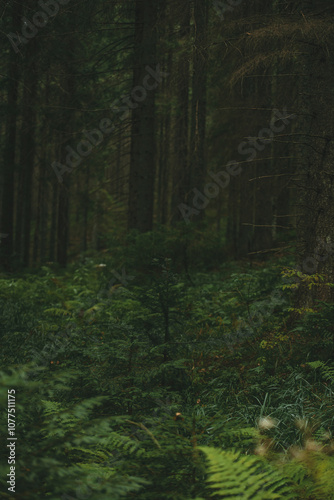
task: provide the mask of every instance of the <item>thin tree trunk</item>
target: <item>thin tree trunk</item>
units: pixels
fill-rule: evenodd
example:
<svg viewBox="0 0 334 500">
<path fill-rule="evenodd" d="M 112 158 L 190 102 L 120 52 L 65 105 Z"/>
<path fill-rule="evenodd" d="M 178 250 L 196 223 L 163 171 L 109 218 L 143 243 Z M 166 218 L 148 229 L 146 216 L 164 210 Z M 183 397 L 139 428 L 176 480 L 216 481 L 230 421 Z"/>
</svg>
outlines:
<svg viewBox="0 0 334 500">
<path fill-rule="evenodd" d="M 206 103 L 208 60 L 207 41 L 208 19 L 208 2 L 201 0 L 194 0 L 194 25 L 195 34 L 193 60 L 192 100 L 191 107 L 191 127 L 190 150 L 191 155 L 190 160 L 191 188 L 196 188 L 201 191 L 204 184 L 206 172 L 205 151 L 206 129 Z M 203 209 L 199 214 L 203 214 Z"/>
<path fill-rule="evenodd" d="M 57 226 L 58 204 L 58 194 L 59 184 L 55 176 L 52 179 L 52 192 L 51 215 L 51 219 L 49 239 L 49 260 L 54 263 L 56 259 L 56 244 Z"/>
<path fill-rule="evenodd" d="M 47 232 L 49 209 L 49 192 L 50 186 L 49 182 L 50 170 L 48 167 L 48 157 L 50 153 L 50 148 L 49 144 L 52 144 L 52 139 L 53 139 L 48 120 L 47 114 L 49 102 L 50 90 L 50 75 L 47 73 L 45 82 L 44 109 L 44 113 L 42 125 L 43 129 L 42 131 L 43 143 L 44 144 L 41 162 L 40 177 L 40 183 L 39 187 L 40 191 L 39 198 L 40 196 L 40 206 L 38 206 L 39 212 L 39 227 L 36 223 L 36 239 L 38 242 L 40 262 L 45 262 L 47 257 L 46 255 L 47 249 Z"/>
<path fill-rule="evenodd" d="M 159 144 L 159 157 L 158 164 L 159 168 L 157 196 L 157 220 L 163 225 L 167 223 L 169 210 L 168 203 L 169 173 L 170 146 L 171 140 L 171 111 L 170 96 L 168 92 L 168 88 L 165 79 L 162 84 L 162 92 L 166 105 L 163 110 L 163 115 L 160 119 Z M 165 66 L 168 74 L 172 74 L 172 61 L 173 55 L 171 50 L 169 50 L 167 56 Z"/>
<path fill-rule="evenodd" d="M 38 84 L 37 73 L 37 65 L 33 62 L 25 67 L 25 72 L 23 98 L 23 116 L 22 127 L 21 150 L 21 163 L 24 182 L 24 202 L 23 225 L 23 262 L 25 266 L 29 266 L 30 261 L 31 239 L 32 206 L 33 196 L 33 181 L 35 154 L 36 108 L 37 82 Z"/>
<path fill-rule="evenodd" d="M 82 242 L 81 247 L 81 251 L 83 252 L 87 251 L 88 245 L 88 226 L 89 204 L 89 197 L 90 175 L 90 170 L 88 165 L 86 166 L 85 179 L 84 191 L 81 197 L 81 204 L 83 216 Z"/>
<path fill-rule="evenodd" d="M 57 241 L 57 262 L 63 267 L 67 266 L 70 225 L 70 207 L 69 209 L 70 199 L 71 175 L 64 175 L 63 182 L 59 185 L 58 194 L 58 208 Z M 75 120 L 75 114 L 71 109 L 75 101 L 76 95 L 75 57 L 76 49 L 76 43 L 74 37 L 71 35 L 68 41 L 69 48 L 66 62 L 64 70 L 64 80 L 63 84 L 66 92 L 66 106 L 61 117 L 63 133 L 63 140 L 60 141 L 61 145 L 67 141 L 68 137 L 72 137 L 73 127 Z M 75 33 L 76 29 L 76 18 L 72 17 L 69 24 L 70 31 Z M 60 156 L 64 154 L 62 149 Z"/>
<path fill-rule="evenodd" d="M 180 5 L 181 10 L 180 17 L 179 44 L 182 49 L 179 55 L 179 59 L 177 67 L 176 96 L 177 101 L 176 107 L 174 146 L 174 152 L 172 190 L 172 202 L 171 211 L 172 223 L 181 219 L 182 215 L 178 208 L 179 204 L 187 202 L 190 189 L 190 184 L 189 159 L 188 155 L 189 147 L 189 109 L 190 59 L 188 49 L 186 42 L 190 35 L 190 17 L 191 13 L 190 4 L 190 0 L 187 0 Z"/>
<path fill-rule="evenodd" d="M 2 197 L 1 218 L 0 231 L 4 236 L 1 240 L 1 245 L 0 249 L 4 262 L 5 267 L 9 268 L 14 249 L 14 186 L 14 174 L 16 150 L 17 111 L 17 106 L 19 83 L 19 77 L 20 71 L 17 56 L 14 50 L 10 50 L 8 68 L 8 106 L 6 126 L 5 141 L 3 157 L 3 177 L 2 182 L 3 188 Z M 19 30 L 21 20 L 20 17 L 22 8 L 19 4 L 18 6 L 13 7 L 12 19 L 14 32 Z"/>
<path fill-rule="evenodd" d="M 146 98 L 142 102 L 136 103 L 132 101 L 134 108 L 132 112 L 131 149 L 129 185 L 129 201 L 128 224 L 129 229 L 137 229 L 143 233 L 152 230 L 153 224 L 154 190 L 156 155 L 155 116 L 155 89 L 147 90 Z M 157 20 L 159 0 L 136 0 L 135 9 L 135 41 L 133 83 L 133 89 L 143 86 L 144 78 L 148 75 L 146 67 L 156 68 Z"/>
</svg>

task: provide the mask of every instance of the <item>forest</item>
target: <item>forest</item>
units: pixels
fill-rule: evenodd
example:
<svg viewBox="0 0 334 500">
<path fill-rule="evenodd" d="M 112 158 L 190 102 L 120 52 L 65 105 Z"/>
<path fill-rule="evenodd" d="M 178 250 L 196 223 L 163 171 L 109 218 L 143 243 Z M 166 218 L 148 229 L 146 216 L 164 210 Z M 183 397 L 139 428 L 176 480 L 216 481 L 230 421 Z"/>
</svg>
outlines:
<svg viewBox="0 0 334 500">
<path fill-rule="evenodd" d="M 0 498 L 23 500 L 137 500 L 278 499 L 334 500 L 334 2 L 325 0 L 0 0 L 0 228 L 0 487 Z"/>
</svg>

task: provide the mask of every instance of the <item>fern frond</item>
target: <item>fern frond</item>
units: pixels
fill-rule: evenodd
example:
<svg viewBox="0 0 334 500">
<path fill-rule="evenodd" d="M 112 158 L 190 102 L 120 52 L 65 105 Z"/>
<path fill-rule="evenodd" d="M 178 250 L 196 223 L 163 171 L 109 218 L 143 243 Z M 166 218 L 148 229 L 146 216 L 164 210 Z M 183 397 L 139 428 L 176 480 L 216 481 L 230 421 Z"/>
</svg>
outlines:
<svg viewBox="0 0 334 500">
<path fill-rule="evenodd" d="M 321 361 L 313 361 L 315 362 L 311 362 L 305 363 L 310 367 L 315 370 L 319 368 L 322 376 L 325 380 L 330 380 L 328 381 L 334 382 L 334 368 L 333 366 L 329 366 L 325 363 Z"/>
<path fill-rule="evenodd" d="M 44 312 L 45 313 L 47 313 L 53 316 L 59 317 L 60 316 L 67 316 L 70 314 L 68 310 L 67 309 L 57 308 L 54 307 L 54 308 L 45 309 Z"/>
<path fill-rule="evenodd" d="M 334 500 L 334 460 L 332 456 L 329 456 L 323 453 L 318 453 L 320 454 L 315 455 L 312 469 L 310 471 L 315 480 L 314 493 L 317 499 L 322 500 Z"/>
<path fill-rule="evenodd" d="M 131 454 L 135 454 L 138 456 L 145 454 L 145 450 L 142 449 L 137 441 L 127 436 L 122 435 L 116 432 L 111 432 L 109 438 L 106 442 L 108 446 L 114 449 L 119 449 Z"/>
<path fill-rule="evenodd" d="M 258 457 L 242 455 L 239 451 L 227 451 L 209 447 L 198 447 L 203 452 L 204 452 L 209 462 L 208 472 L 209 476 L 208 481 L 210 485 L 215 491 L 214 495 L 218 495 L 222 498 L 236 499 L 267 500 L 286 498 L 296 498 L 287 485 L 285 479 L 274 469 L 268 465 L 265 465 Z"/>
</svg>

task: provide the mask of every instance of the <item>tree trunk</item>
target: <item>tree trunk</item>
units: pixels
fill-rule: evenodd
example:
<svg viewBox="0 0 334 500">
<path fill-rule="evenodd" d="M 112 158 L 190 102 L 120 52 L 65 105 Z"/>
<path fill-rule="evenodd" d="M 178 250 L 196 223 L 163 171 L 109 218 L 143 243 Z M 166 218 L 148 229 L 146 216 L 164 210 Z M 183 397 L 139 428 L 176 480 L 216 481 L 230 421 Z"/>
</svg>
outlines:
<svg viewBox="0 0 334 500">
<path fill-rule="evenodd" d="M 62 84 L 65 91 L 65 107 L 61 117 L 62 139 L 60 143 L 62 147 L 72 135 L 75 122 L 75 112 L 71 109 L 76 99 L 76 78 L 75 69 L 76 40 L 72 33 L 75 33 L 77 26 L 76 18 L 72 16 L 69 23 L 70 35 L 68 41 L 68 45 L 67 60 L 65 61 L 64 76 Z M 70 210 L 69 206 L 70 200 L 71 175 L 64 175 L 63 182 L 59 185 L 58 194 L 58 213 L 57 236 L 57 262 L 63 267 L 67 266 L 70 225 Z M 60 148 L 60 164 L 62 161 L 62 155 L 64 155 L 63 147 Z"/>
<path fill-rule="evenodd" d="M 203 187 L 206 173 L 205 152 L 206 128 L 206 102 L 207 80 L 208 60 L 207 41 L 208 19 L 208 2 L 205 0 L 194 0 L 194 25 L 195 34 L 193 60 L 192 102 L 191 105 L 191 126 L 190 149 L 190 162 L 191 188 L 196 188 L 201 191 Z M 199 215 L 204 215 L 201 210 Z"/>
<path fill-rule="evenodd" d="M 159 168 L 157 196 L 157 219 L 159 223 L 164 225 L 168 222 L 169 205 L 168 201 L 169 185 L 169 168 L 171 136 L 171 113 L 172 111 L 170 103 L 171 99 L 165 79 L 162 84 L 162 92 L 165 105 L 162 112 L 162 116 L 160 119 L 159 144 L 159 155 L 158 166 Z M 166 59 L 165 66 L 168 74 L 172 74 L 172 63 L 173 55 L 171 50 L 169 50 Z"/>
<path fill-rule="evenodd" d="M 141 96 L 146 94 L 141 90 L 148 74 L 147 66 L 155 70 L 156 66 L 157 22 L 159 0 L 136 0 L 135 9 L 135 45 L 134 56 L 133 89 L 131 97 L 132 115 L 131 144 L 130 172 L 129 177 L 129 199 L 128 228 L 146 232 L 152 230 L 153 224 L 154 190 L 156 155 L 155 117 L 155 89 L 147 86 L 146 96 L 143 101 Z M 138 94 L 138 103 L 133 102 Z"/>
<path fill-rule="evenodd" d="M 23 116 L 21 146 L 21 163 L 23 179 L 24 196 L 23 230 L 23 262 L 25 266 L 29 266 L 30 262 L 31 236 L 32 207 L 33 195 L 33 181 L 35 154 L 36 108 L 37 82 L 38 84 L 37 71 L 37 66 L 34 60 L 30 65 L 25 67 L 25 72 L 23 96 Z M 33 44 L 34 40 L 30 43 Z"/>
<path fill-rule="evenodd" d="M 189 159 L 188 155 L 189 149 L 189 139 L 188 135 L 189 129 L 189 85 L 190 81 L 189 54 L 188 48 L 186 42 L 190 35 L 190 18 L 191 12 L 190 5 L 190 1 L 188 0 L 180 5 L 181 10 L 180 15 L 179 46 L 182 48 L 178 56 L 179 59 L 177 69 L 176 94 L 177 103 L 176 108 L 174 145 L 174 149 L 172 197 L 172 204 L 171 211 L 172 223 L 182 219 L 182 215 L 178 208 L 181 203 L 187 203 L 190 189 L 190 184 Z"/>
<path fill-rule="evenodd" d="M 58 188 L 59 184 L 55 176 L 52 179 L 52 191 L 51 214 L 50 232 L 49 237 L 49 260 L 54 263 L 56 259 L 56 243 L 57 225 L 58 203 Z"/>
<path fill-rule="evenodd" d="M 324 43 L 306 44 L 302 47 L 304 53 L 301 70 L 302 75 L 301 80 L 302 85 L 301 98 L 301 118 L 300 122 L 303 135 L 299 149 L 300 214 L 302 213 L 298 223 L 298 254 L 301 271 L 306 274 L 324 274 L 327 282 L 334 283 L 334 132 L 334 96 L 333 89 L 334 67 L 332 55 L 334 48 L 333 38 L 329 37 Z M 333 288 L 323 285 L 310 288 L 306 286 L 300 287 L 296 302 L 298 307 L 311 307 L 318 300 L 330 301 L 334 299 Z M 316 4 L 314 0 L 311 7 L 316 8 Z M 329 8 L 333 3 L 327 2 Z"/>
<path fill-rule="evenodd" d="M 2 183 L 3 187 L 2 198 L 1 217 L 0 232 L 2 233 L 0 241 L 1 246 L 0 248 L 2 256 L 4 260 L 3 263 L 7 269 L 10 265 L 10 261 L 13 254 L 14 234 L 14 177 L 16 142 L 17 118 L 17 105 L 19 82 L 19 73 L 20 73 L 17 55 L 14 50 L 10 50 L 9 56 L 8 79 L 8 104 L 3 162 L 3 173 Z M 22 8 L 19 4 L 13 11 L 12 17 L 13 21 L 13 32 L 18 31 L 21 23 L 21 12 Z"/>
</svg>

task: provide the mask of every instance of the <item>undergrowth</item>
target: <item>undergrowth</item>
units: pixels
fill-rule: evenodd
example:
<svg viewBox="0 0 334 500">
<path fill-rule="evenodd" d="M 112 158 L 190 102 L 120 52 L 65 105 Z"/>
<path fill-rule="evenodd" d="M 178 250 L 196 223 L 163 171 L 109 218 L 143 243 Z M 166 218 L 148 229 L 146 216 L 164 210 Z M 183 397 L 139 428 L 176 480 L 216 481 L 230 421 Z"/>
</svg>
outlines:
<svg viewBox="0 0 334 500">
<path fill-rule="evenodd" d="M 32 499 L 114 498 L 166 499 L 245 498 L 253 499 L 286 498 L 325 499 L 333 497 L 333 450 L 332 437 L 334 413 L 333 390 L 333 304 L 321 303 L 315 311 L 305 311 L 298 323 L 288 329 L 291 289 L 282 282 L 282 270 L 291 264 L 286 258 L 270 263 L 226 263 L 209 270 L 194 271 L 189 263 L 197 259 L 190 236 L 184 234 L 184 256 L 177 261 L 172 257 L 177 241 L 171 241 L 169 250 L 163 255 L 159 241 L 136 239 L 137 250 L 141 248 L 140 265 L 136 266 L 131 244 L 120 259 L 118 253 L 86 257 L 71 265 L 67 271 L 60 271 L 51 264 L 17 277 L 3 275 L 0 280 L 1 364 L 2 368 L 0 393 L 2 408 L 6 408 L 7 390 L 12 387 L 16 390 L 17 434 L 20 444 L 17 461 L 17 498 Z M 6 492 L 6 451 L 2 447 L 1 490 Z M 6 434 L 5 411 L 1 420 L 2 434 Z"/>
</svg>

